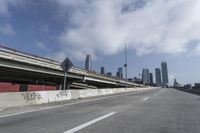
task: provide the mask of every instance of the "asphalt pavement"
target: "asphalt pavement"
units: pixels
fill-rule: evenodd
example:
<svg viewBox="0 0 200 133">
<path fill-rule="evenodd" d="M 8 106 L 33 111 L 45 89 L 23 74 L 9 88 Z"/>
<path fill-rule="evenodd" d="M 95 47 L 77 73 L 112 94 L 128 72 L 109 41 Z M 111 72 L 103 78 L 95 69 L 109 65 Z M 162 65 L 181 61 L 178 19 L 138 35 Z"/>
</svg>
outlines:
<svg viewBox="0 0 200 133">
<path fill-rule="evenodd" d="M 116 95 L 99 97 L 85 100 L 83 99 L 65 104 L 55 105 L 49 105 L 51 106 L 44 105 L 44 107 L 41 106 L 35 110 L 33 106 L 31 110 L 25 111 L 19 109 L 19 112 L 10 112 L 5 115 L 5 114 L 0 113 L 0 133 L 70 133 L 74 132 L 81 133 L 200 133 L 200 96 L 169 88 L 161 89 L 148 90 L 139 92 L 134 92 Z"/>
</svg>

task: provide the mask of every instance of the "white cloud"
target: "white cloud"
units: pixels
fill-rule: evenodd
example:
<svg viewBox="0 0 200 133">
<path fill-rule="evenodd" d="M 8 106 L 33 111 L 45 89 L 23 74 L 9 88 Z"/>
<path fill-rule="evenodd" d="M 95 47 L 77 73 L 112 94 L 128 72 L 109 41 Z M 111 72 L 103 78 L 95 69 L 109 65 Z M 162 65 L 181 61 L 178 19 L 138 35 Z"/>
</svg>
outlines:
<svg viewBox="0 0 200 133">
<path fill-rule="evenodd" d="M 136 10 L 129 10 L 122 13 L 122 9 L 133 1 L 129 0 L 94 0 L 96 1 L 80 0 L 76 1 L 70 0 L 66 1 L 62 0 L 64 1 L 59 1 L 61 4 L 72 8 L 72 16 L 71 20 L 72 28 L 67 27 L 65 31 L 61 34 L 60 39 L 66 48 L 70 47 L 74 50 L 67 52 L 74 53 L 80 52 L 79 54 L 91 53 L 95 55 L 96 53 L 109 54 L 115 54 L 121 50 L 125 42 L 128 43 L 130 48 L 136 49 L 138 55 L 153 53 L 162 53 L 175 54 L 185 52 L 187 51 L 187 44 L 191 41 L 200 38 L 200 18 L 199 14 L 200 10 L 200 0 L 190 1 L 192 0 L 168 0 L 170 1 L 162 0 L 155 0 L 147 1 L 146 5 Z M 131 9 L 135 9 L 133 4 Z"/>
<path fill-rule="evenodd" d="M 37 47 L 43 50 L 47 50 L 47 49 L 46 45 L 42 42 L 37 42 L 36 45 Z"/>
<path fill-rule="evenodd" d="M 189 55 L 198 56 L 200 55 L 200 44 L 197 44 L 191 52 L 191 54 Z"/>
<path fill-rule="evenodd" d="M 7 24 L 0 26 L 0 34 L 12 36 L 16 33 L 15 32 L 12 26 L 13 25 Z"/>
<path fill-rule="evenodd" d="M 8 14 L 9 10 L 9 6 L 17 6 L 22 4 L 22 0 L 0 0 L 0 14 L 3 15 L 1 14 L 5 15 L 9 15 L 9 12 Z"/>
<path fill-rule="evenodd" d="M 124 42 L 127 42 L 130 49 L 135 49 L 138 55 L 156 53 L 179 54 L 179 53 L 188 52 L 188 46 L 191 41 L 196 40 L 200 40 L 200 0 L 130 0 L 59 0 L 58 4 L 72 14 L 70 18 L 69 16 L 70 25 L 66 25 L 65 29 L 58 39 L 62 42 L 62 48 L 59 52 L 54 54 L 63 55 L 66 53 L 77 59 L 84 59 L 86 54 L 89 53 L 93 56 L 100 54 L 115 54 L 123 49 Z M 143 4 L 139 4 L 143 1 Z"/>
</svg>

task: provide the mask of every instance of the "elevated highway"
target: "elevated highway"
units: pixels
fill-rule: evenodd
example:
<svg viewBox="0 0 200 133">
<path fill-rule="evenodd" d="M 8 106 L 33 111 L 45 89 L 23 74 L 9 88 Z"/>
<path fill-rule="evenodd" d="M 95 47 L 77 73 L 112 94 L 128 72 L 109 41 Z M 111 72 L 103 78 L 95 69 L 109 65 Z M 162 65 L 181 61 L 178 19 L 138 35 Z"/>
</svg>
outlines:
<svg viewBox="0 0 200 133">
<path fill-rule="evenodd" d="M 0 81 L 13 82 L 29 84 L 29 83 L 34 84 L 54 84 L 56 85 L 63 84 L 64 73 L 60 65 L 60 62 L 30 54 L 13 49 L 2 46 L 0 46 Z M 126 80 L 122 80 L 110 77 L 94 72 L 87 71 L 83 69 L 76 67 L 71 67 L 67 73 L 67 83 L 70 84 L 73 82 L 87 83 L 87 84 L 96 86 L 100 88 L 103 87 L 122 87 L 126 86 Z M 127 82 L 128 87 L 129 86 L 143 86 L 138 84 L 130 82 Z"/>
</svg>

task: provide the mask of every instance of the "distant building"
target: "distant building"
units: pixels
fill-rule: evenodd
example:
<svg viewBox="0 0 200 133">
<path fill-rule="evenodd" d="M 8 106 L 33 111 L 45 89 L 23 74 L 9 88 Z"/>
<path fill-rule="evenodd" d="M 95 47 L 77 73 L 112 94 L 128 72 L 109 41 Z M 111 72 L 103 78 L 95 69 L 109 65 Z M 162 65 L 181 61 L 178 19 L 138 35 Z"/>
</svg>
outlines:
<svg viewBox="0 0 200 133">
<path fill-rule="evenodd" d="M 195 83 L 194 86 L 196 88 L 200 88 L 200 83 Z"/>
<path fill-rule="evenodd" d="M 112 77 L 112 73 L 111 72 L 107 72 L 107 76 Z"/>
<path fill-rule="evenodd" d="M 162 79 L 162 85 L 165 86 L 169 83 L 168 79 L 168 75 L 167 62 L 163 61 L 161 63 Z"/>
<path fill-rule="evenodd" d="M 105 69 L 102 65 L 101 70 L 101 74 L 105 74 Z"/>
<path fill-rule="evenodd" d="M 155 73 L 156 83 L 159 87 L 161 84 L 161 73 L 160 68 L 155 68 Z"/>
<path fill-rule="evenodd" d="M 154 74 L 150 73 L 150 84 L 153 84 L 153 75 Z"/>
<path fill-rule="evenodd" d="M 132 78 L 128 78 L 129 83 L 130 82 L 133 82 L 133 79 Z"/>
<path fill-rule="evenodd" d="M 123 68 L 121 67 L 119 68 L 118 69 L 118 70 L 116 74 L 116 77 L 120 79 L 123 79 Z"/>
<path fill-rule="evenodd" d="M 118 71 L 116 73 L 116 77 L 119 78 L 120 78 L 120 75 Z"/>
<path fill-rule="evenodd" d="M 150 82 L 150 78 L 149 69 L 145 68 L 142 70 L 142 80 L 144 84 L 149 84 Z"/>
<path fill-rule="evenodd" d="M 134 82 L 138 83 L 142 82 L 141 81 L 139 78 L 135 77 L 133 79 Z"/>
<path fill-rule="evenodd" d="M 174 78 L 174 82 L 173 85 L 174 87 L 178 87 L 178 81 L 177 83 L 176 78 Z"/>
<path fill-rule="evenodd" d="M 138 79 L 139 78 L 135 77 L 134 76 L 133 81 L 138 81 Z"/>
<path fill-rule="evenodd" d="M 88 71 L 91 71 L 92 67 L 92 63 L 91 65 L 92 62 L 91 57 L 88 53 L 88 55 L 86 55 L 85 65 L 85 69 Z"/>
<path fill-rule="evenodd" d="M 187 84 L 183 86 L 185 87 L 183 88 L 191 89 L 192 87 L 192 85 L 191 84 Z"/>
</svg>

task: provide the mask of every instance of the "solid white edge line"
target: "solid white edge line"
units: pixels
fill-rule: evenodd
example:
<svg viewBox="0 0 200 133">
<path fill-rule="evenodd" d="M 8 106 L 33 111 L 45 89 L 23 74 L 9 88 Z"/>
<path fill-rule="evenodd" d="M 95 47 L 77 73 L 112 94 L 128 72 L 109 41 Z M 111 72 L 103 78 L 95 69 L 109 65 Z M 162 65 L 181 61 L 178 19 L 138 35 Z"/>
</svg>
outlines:
<svg viewBox="0 0 200 133">
<path fill-rule="evenodd" d="M 118 112 L 112 112 L 107 114 L 97 118 L 88 122 L 74 128 L 66 131 L 63 133 L 73 133 L 78 131 L 82 129 L 95 123 L 104 119 L 113 115 L 117 113 Z"/>
<path fill-rule="evenodd" d="M 147 97 L 142 100 L 145 101 L 149 99 L 149 97 Z"/>
<path fill-rule="evenodd" d="M 107 96 L 105 95 L 101 95 L 106 97 L 103 97 L 92 99 L 81 101 L 76 102 L 72 103 L 69 103 L 61 105 L 54 106 L 38 109 L 32 110 L 20 112 L 11 114 L 1 115 L 0 118 L 2 118 L 14 116 L 23 114 L 35 112 L 40 111 L 51 109 L 62 107 L 67 106 L 79 104 L 88 102 L 92 101 L 96 101 L 106 99 L 120 96 L 124 96 L 132 94 L 143 93 L 141 92 L 149 91 L 147 90 L 142 90 L 138 92 L 136 91 L 137 92 L 132 91 L 134 92 L 125 92 L 127 93 L 113 95 L 113 94 Z"/>
</svg>

